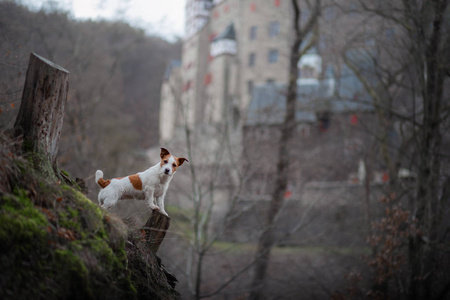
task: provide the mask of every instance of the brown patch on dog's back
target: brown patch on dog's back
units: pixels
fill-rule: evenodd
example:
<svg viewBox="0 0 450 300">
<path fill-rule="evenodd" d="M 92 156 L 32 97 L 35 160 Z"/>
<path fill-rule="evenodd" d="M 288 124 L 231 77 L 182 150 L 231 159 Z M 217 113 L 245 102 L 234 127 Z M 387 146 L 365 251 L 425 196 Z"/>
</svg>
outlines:
<svg viewBox="0 0 450 300">
<path fill-rule="evenodd" d="M 99 184 L 99 185 L 102 189 L 107 187 L 111 182 L 111 180 L 109 179 L 106 180 L 102 178 L 100 178 L 97 183 Z M 119 178 L 114 178 L 112 179 L 116 179 L 118 180 L 123 178 L 125 177 L 117 177 Z"/>
<path fill-rule="evenodd" d="M 108 186 L 111 182 L 111 180 L 106 180 L 102 178 L 100 178 L 97 183 L 98 183 L 101 188 L 104 188 Z"/>
<path fill-rule="evenodd" d="M 136 175 L 132 175 L 128 176 L 129 179 L 133 187 L 137 190 L 142 190 L 142 182 L 138 174 L 134 174 Z"/>
</svg>

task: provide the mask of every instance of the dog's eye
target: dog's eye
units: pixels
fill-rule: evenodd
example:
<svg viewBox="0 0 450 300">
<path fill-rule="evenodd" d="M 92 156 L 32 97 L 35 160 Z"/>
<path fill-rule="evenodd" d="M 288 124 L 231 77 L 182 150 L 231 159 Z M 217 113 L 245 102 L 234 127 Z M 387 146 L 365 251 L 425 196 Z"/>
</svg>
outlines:
<svg viewBox="0 0 450 300">
<path fill-rule="evenodd" d="M 176 164 L 174 163 L 171 165 L 174 167 L 176 167 Z"/>
<path fill-rule="evenodd" d="M 168 160 L 165 160 L 163 161 L 165 165 L 166 164 L 168 163 Z"/>
</svg>

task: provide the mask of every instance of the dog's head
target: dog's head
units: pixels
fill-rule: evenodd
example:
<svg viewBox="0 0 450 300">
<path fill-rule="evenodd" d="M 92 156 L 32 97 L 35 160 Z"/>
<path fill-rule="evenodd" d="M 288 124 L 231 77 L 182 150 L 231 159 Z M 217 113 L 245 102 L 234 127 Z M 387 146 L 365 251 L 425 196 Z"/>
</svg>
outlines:
<svg viewBox="0 0 450 300">
<path fill-rule="evenodd" d="M 185 161 L 187 162 L 189 161 L 185 158 L 181 157 L 176 157 L 170 154 L 170 153 L 167 149 L 163 148 L 161 148 L 161 154 L 160 152 L 161 161 L 160 166 L 161 166 L 160 170 L 160 174 L 171 176 L 175 173 L 178 167 L 182 165 Z"/>
</svg>

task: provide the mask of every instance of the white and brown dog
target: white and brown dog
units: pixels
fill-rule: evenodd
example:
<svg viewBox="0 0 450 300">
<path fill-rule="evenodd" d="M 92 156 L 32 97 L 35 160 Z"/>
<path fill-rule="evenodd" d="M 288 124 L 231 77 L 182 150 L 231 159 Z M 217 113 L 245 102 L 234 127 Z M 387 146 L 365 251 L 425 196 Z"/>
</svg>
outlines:
<svg viewBox="0 0 450 300">
<path fill-rule="evenodd" d="M 153 210 L 157 209 L 163 214 L 168 215 L 164 208 L 164 198 L 170 182 L 178 167 L 182 165 L 188 159 L 180 157 L 179 158 L 172 155 L 165 148 L 161 148 L 160 156 L 162 161 L 152 167 L 142 172 L 122 178 L 115 178 L 108 180 L 103 179 L 103 172 L 97 169 L 95 179 L 97 184 L 102 188 L 98 196 L 99 203 L 103 208 L 107 209 L 115 205 L 119 200 L 136 199 L 147 200 L 149 207 Z"/>
</svg>

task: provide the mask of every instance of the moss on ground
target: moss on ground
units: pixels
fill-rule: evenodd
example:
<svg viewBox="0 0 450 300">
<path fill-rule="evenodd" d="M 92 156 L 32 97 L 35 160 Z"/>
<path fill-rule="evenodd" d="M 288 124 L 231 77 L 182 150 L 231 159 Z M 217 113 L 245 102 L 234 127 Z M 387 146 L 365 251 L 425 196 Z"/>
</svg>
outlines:
<svg viewBox="0 0 450 300">
<path fill-rule="evenodd" d="M 126 246 L 128 229 L 119 218 L 109 214 L 88 199 L 76 188 L 43 178 L 23 159 L 17 160 L 10 158 L 0 151 L 0 159 L 3 164 L 9 164 L 6 184 L 0 186 L 0 275 L 0 298 L 5 299 L 79 299 L 137 299 L 144 295 L 149 296 L 153 299 L 179 299 L 178 294 L 168 282 L 165 274 L 157 263 L 157 258 L 145 252 L 145 248 L 139 248 L 131 249 Z"/>
<path fill-rule="evenodd" d="M 109 237 L 108 226 L 103 222 L 105 213 L 92 205 L 89 200 L 75 190 L 65 187 L 61 196 L 56 198 L 53 209 L 49 208 L 51 201 L 47 202 L 47 208 L 35 206 L 25 189 L 15 189 L 12 194 L 3 194 L 0 201 L 0 227 L 2 278 L 1 295 L 22 298 L 28 297 L 35 298 L 60 299 L 70 297 L 91 299 L 104 298 L 120 299 L 134 298 L 136 294 L 130 278 L 130 273 L 127 269 L 127 259 L 125 255 L 124 240 L 125 236 L 122 236 L 122 243 L 109 243 Z"/>
</svg>

